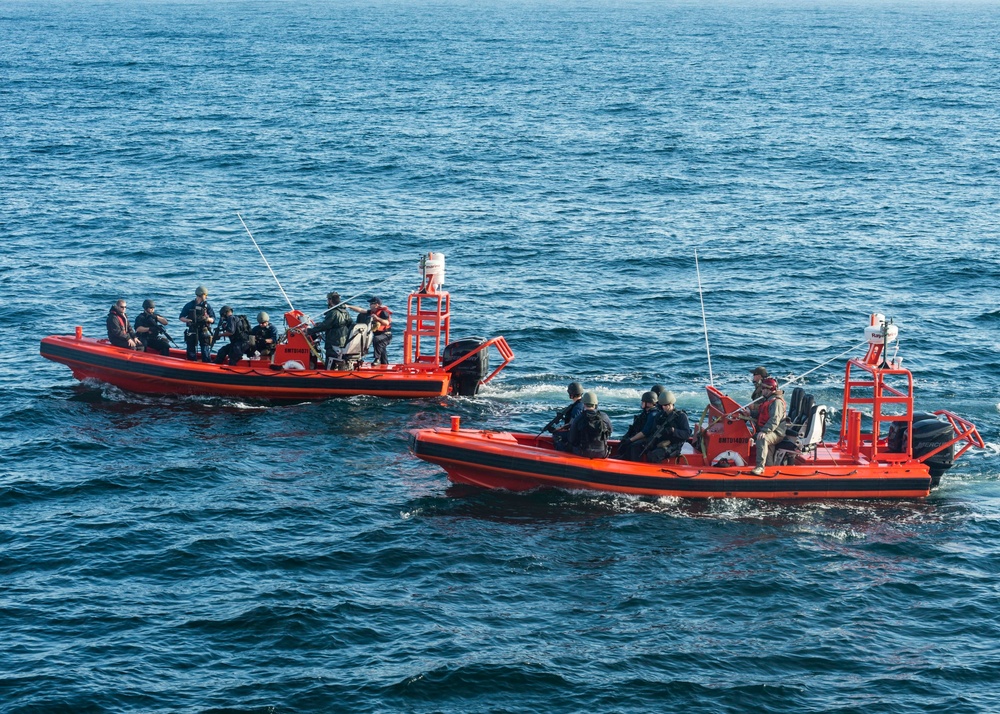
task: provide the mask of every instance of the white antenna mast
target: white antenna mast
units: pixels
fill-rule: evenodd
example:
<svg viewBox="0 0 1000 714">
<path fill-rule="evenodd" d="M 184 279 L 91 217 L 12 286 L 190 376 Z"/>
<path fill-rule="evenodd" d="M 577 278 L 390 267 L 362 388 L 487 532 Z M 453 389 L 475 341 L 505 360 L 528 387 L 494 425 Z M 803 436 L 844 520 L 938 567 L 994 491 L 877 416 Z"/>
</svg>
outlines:
<svg viewBox="0 0 1000 714">
<path fill-rule="evenodd" d="M 236 213 L 238 217 L 254 245 L 278 286 L 282 294 L 285 298 L 291 310 L 295 309 L 280 283 L 277 277 L 260 248 L 239 212 Z"/>
<path fill-rule="evenodd" d="M 707 357 L 710 376 L 710 383 L 714 388 L 714 379 L 711 362 L 707 325 L 700 272 L 697 249 L 694 252 L 695 257 L 697 277 L 698 281 L 699 294 L 701 305 Z"/>
</svg>

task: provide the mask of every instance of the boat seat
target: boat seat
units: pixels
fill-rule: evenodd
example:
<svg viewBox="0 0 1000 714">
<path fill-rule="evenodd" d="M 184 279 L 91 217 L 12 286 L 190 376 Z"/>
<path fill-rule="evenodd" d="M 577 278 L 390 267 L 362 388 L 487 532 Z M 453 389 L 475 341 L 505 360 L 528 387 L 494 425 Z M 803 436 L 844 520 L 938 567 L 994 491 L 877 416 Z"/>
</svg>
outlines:
<svg viewBox="0 0 1000 714">
<path fill-rule="evenodd" d="M 329 369 L 347 370 L 354 369 L 365 357 L 370 349 L 373 333 L 370 325 L 366 322 L 359 322 L 353 326 L 344 348 L 335 347 L 331 351 L 331 358 L 326 366 Z"/>
<path fill-rule="evenodd" d="M 801 434 L 808 421 L 811 418 L 815 403 L 812 394 L 803 394 L 800 398 L 797 411 L 794 414 L 790 412 L 789 417 L 790 424 L 787 430 L 786 435 L 793 438 Z"/>
<path fill-rule="evenodd" d="M 828 409 L 825 405 L 815 405 L 810 408 L 809 417 L 803 424 L 799 432 L 794 434 L 789 430 L 785 438 L 777 446 L 775 453 L 775 463 L 787 465 L 794 463 L 798 455 L 814 452 L 823 439 L 827 423 Z"/>
<path fill-rule="evenodd" d="M 825 405 L 816 405 L 811 408 L 808 419 L 804 424 L 804 428 L 795 439 L 796 445 L 800 453 L 806 453 L 815 450 L 816 446 L 822 442 L 824 436 L 827 423 L 828 409 Z"/>
<path fill-rule="evenodd" d="M 794 424 L 801 410 L 802 399 L 805 393 L 803 387 L 794 387 L 788 403 L 788 417 Z"/>
</svg>

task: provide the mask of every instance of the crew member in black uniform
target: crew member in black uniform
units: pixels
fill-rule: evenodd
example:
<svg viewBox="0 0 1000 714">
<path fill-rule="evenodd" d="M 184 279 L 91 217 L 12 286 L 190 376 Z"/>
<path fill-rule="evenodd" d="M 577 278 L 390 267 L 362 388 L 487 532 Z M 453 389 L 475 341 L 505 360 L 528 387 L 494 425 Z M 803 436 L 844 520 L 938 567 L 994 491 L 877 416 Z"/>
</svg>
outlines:
<svg viewBox="0 0 1000 714">
<path fill-rule="evenodd" d="M 659 412 L 655 414 L 655 419 L 652 432 L 647 442 L 648 448 L 646 456 L 650 462 L 659 462 L 666 458 L 679 455 L 682 447 L 692 433 L 688 418 L 684 412 L 675 408 L 675 395 L 667 390 L 658 397 Z"/>
<path fill-rule="evenodd" d="M 233 314 L 233 309 L 227 305 L 222 308 L 220 312 L 221 319 L 215 332 L 216 336 L 228 337 L 229 343 L 218 351 L 215 361 L 219 364 L 225 364 L 227 360 L 230 366 L 237 365 L 247 350 L 251 333 L 248 324 L 244 325 L 242 320 L 237 316 Z"/>
<path fill-rule="evenodd" d="M 369 300 L 369 309 L 366 311 L 359 307 L 348 305 L 344 306 L 359 313 L 359 318 L 364 315 L 369 317 L 373 332 L 372 345 L 373 354 L 372 363 L 388 364 L 387 348 L 392 339 L 391 324 L 391 318 L 392 312 L 384 305 L 379 297 L 373 295 Z"/>
<path fill-rule="evenodd" d="M 581 400 L 584 393 L 581 383 L 574 381 L 568 385 L 567 392 L 571 402 L 547 427 L 553 433 L 553 443 L 556 449 L 567 451 L 571 450 L 567 440 L 571 423 L 583 410 L 584 406 Z M 559 419 L 563 419 L 563 424 L 555 429 L 555 424 Z"/>
<path fill-rule="evenodd" d="M 641 411 L 634 416 L 632 423 L 620 440 L 617 457 L 623 459 L 632 459 L 631 452 L 633 446 L 632 437 L 641 432 L 649 417 L 650 413 L 654 412 L 656 408 L 657 395 L 650 391 L 642 394 L 641 399 Z"/>
<path fill-rule="evenodd" d="M 691 435 L 690 425 L 685 413 L 675 409 L 676 396 L 670 391 L 663 391 L 657 398 L 658 409 L 651 411 L 641 431 L 631 436 L 628 440 L 623 439 L 619 450 L 628 449 L 628 459 L 635 461 L 645 460 L 657 461 L 679 452 L 683 444 Z"/>
<path fill-rule="evenodd" d="M 135 319 L 134 325 L 137 336 L 147 350 L 157 352 L 164 356 L 169 355 L 170 345 L 165 335 L 164 326 L 169 324 L 167 319 L 158 314 L 153 300 L 148 299 L 143 302 L 143 311 Z"/>
<path fill-rule="evenodd" d="M 326 359 L 326 368 L 331 369 L 335 361 L 335 355 L 334 348 L 342 348 L 346 345 L 352 326 L 352 320 L 345 305 L 341 303 L 340 295 L 336 292 L 329 292 L 327 297 L 328 310 L 323 321 L 308 329 L 307 334 L 312 337 L 320 334 L 324 335 Z"/>
<path fill-rule="evenodd" d="M 581 397 L 581 402 L 584 406 L 583 410 L 576 416 L 570 426 L 567 440 L 573 454 L 593 458 L 606 458 L 608 454 L 608 440 L 612 432 L 611 422 L 608 416 L 597 409 L 598 401 L 595 392 L 588 391 Z"/>
<path fill-rule="evenodd" d="M 126 314 L 127 302 L 123 299 L 119 299 L 111 306 L 106 322 L 109 342 L 114 346 L 136 350 L 142 350 L 143 346 L 129 322 Z"/>
<path fill-rule="evenodd" d="M 262 358 L 268 358 L 275 353 L 275 347 L 278 342 L 278 336 L 276 328 L 269 321 L 269 315 L 265 312 L 260 312 L 257 316 L 257 325 L 253 328 L 252 333 L 254 340 L 254 350 L 259 353 Z"/>
<path fill-rule="evenodd" d="M 207 301 L 208 293 L 207 288 L 200 286 L 196 290 L 196 298 L 185 305 L 180 314 L 179 319 L 187 325 L 185 336 L 187 359 L 194 361 L 197 357 L 197 351 L 200 346 L 201 358 L 203 362 L 211 362 L 212 325 L 215 321 L 215 313 Z"/>
</svg>

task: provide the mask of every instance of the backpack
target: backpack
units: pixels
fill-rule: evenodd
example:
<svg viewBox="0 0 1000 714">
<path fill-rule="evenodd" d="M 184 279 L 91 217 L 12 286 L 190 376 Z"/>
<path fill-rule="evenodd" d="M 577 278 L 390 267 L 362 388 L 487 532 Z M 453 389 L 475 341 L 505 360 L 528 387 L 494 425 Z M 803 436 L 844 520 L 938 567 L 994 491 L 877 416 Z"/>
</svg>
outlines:
<svg viewBox="0 0 1000 714">
<path fill-rule="evenodd" d="M 246 315 L 234 315 L 234 330 L 232 336 L 231 341 L 245 343 L 251 341 L 252 337 L 252 329 Z"/>
<path fill-rule="evenodd" d="M 605 442 L 611 433 L 601 418 L 601 412 L 595 410 L 594 412 L 584 411 L 583 416 L 582 432 L 588 445 L 598 441 Z"/>
</svg>

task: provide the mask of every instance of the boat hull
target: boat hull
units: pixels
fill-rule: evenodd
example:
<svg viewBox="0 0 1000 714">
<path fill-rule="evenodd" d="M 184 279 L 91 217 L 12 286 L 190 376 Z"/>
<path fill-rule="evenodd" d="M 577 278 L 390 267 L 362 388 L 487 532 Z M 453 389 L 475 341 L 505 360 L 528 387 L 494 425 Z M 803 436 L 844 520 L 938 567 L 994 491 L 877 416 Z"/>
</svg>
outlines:
<svg viewBox="0 0 1000 714">
<path fill-rule="evenodd" d="M 244 361 L 234 366 L 189 361 L 182 350 L 172 350 L 170 357 L 114 347 L 104 340 L 57 335 L 43 338 L 39 352 L 43 357 L 68 366 L 78 380 L 95 379 L 127 391 L 144 394 L 195 395 L 248 398 L 276 401 L 307 401 L 363 395 L 397 398 L 422 398 L 448 395 L 451 381 L 450 373 L 440 369 L 418 369 L 395 365 L 362 368 L 350 371 L 273 369 L 265 360 Z"/>
<path fill-rule="evenodd" d="M 488 488 L 497 488 L 518 491 L 547 487 L 575 490 L 584 489 L 656 497 L 793 499 L 816 498 L 918 498 L 928 496 L 931 486 L 930 471 L 923 463 L 834 465 L 820 462 L 768 467 L 762 476 L 755 476 L 749 467 L 713 467 L 680 461 L 654 464 L 580 457 L 554 451 L 550 438 L 524 434 L 470 430 L 423 429 L 412 432 L 411 449 L 416 457 L 443 467 L 452 482 Z"/>
</svg>

